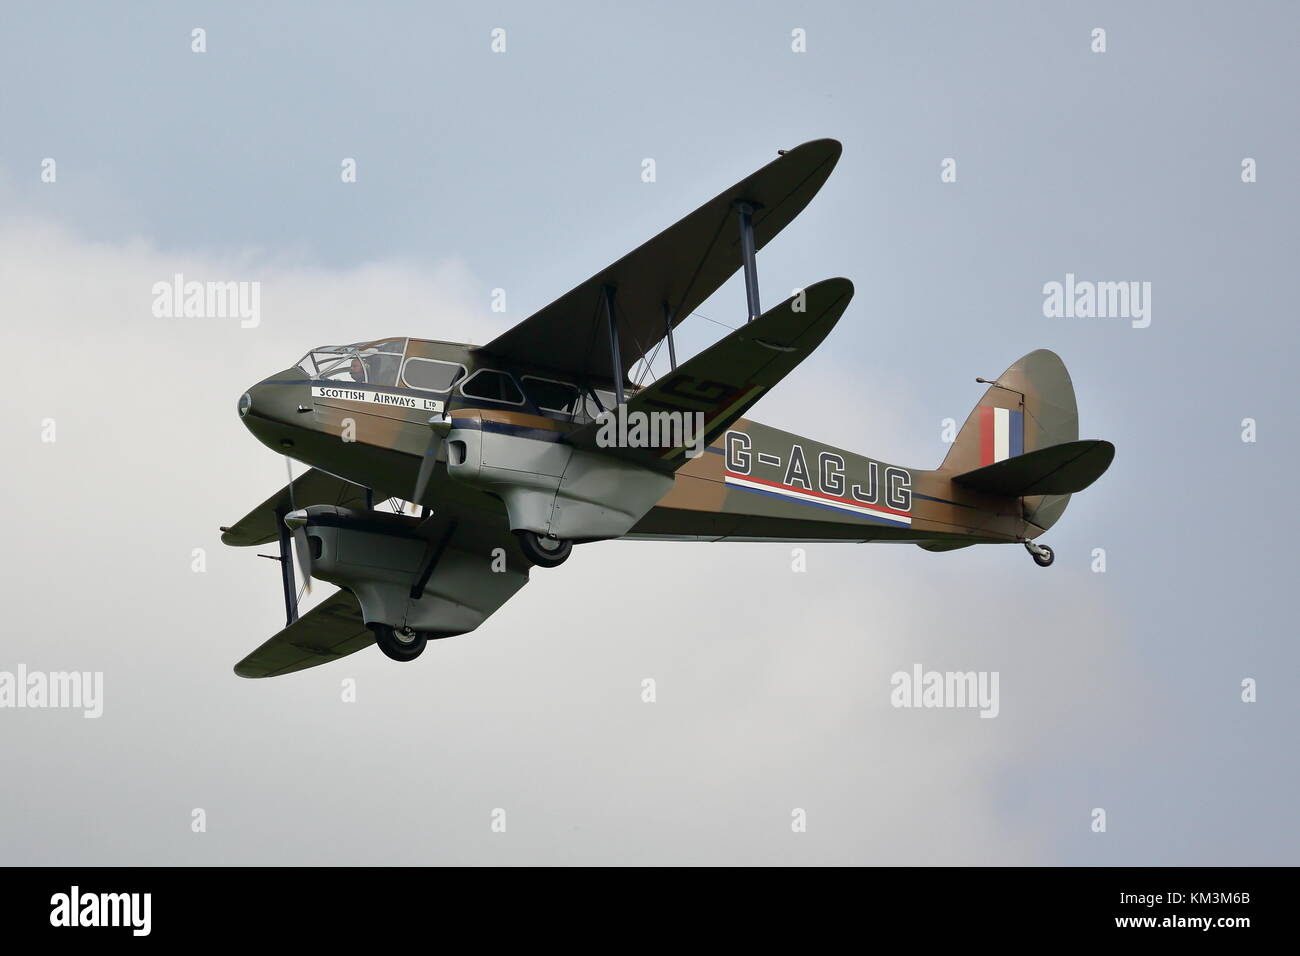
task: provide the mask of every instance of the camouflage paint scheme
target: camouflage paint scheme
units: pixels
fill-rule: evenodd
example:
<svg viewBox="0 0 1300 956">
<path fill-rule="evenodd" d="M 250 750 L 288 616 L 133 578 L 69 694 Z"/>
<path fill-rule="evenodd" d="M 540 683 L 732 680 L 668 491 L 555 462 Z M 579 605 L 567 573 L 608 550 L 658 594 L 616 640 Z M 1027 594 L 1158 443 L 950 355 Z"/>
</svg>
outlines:
<svg viewBox="0 0 1300 956">
<path fill-rule="evenodd" d="M 940 552 L 979 543 L 1030 542 L 1058 521 L 1071 496 L 1105 471 L 1115 451 L 1107 441 L 1080 442 L 1073 385 L 1063 363 L 1052 351 L 1033 351 L 1012 364 L 982 395 L 938 469 L 902 467 L 776 429 L 742 416 L 756 402 L 821 344 L 842 315 L 854 291 L 847 279 L 831 279 L 808 287 L 642 389 L 627 379 L 630 369 L 742 264 L 735 221 L 738 201 L 753 206 L 753 234 L 760 249 L 802 209 L 825 181 L 839 156 L 839 143 L 824 139 L 793 149 L 484 347 L 409 337 L 312 350 L 301 363 L 258 382 L 239 401 L 244 424 L 263 444 L 312 468 L 228 529 L 221 540 L 237 547 L 263 544 L 281 537 L 281 521 L 290 509 L 322 504 L 364 510 L 367 488 L 376 500 L 395 498 L 426 509 L 420 518 L 402 518 L 412 535 L 429 535 L 431 592 L 454 605 L 455 593 L 439 590 L 438 553 L 445 548 L 485 557 L 502 551 L 525 582 L 530 565 L 512 531 L 508 502 L 491 487 L 466 478 L 462 459 L 450 475 L 446 456 L 465 454 L 457 435 L 478 437 L 476 468 L 527 478 L 555 473 L 526 463 L 552 461 L 618 462 L 610 476 L 662 475 L 643 487 L 668 489 L 649 510 L 629 509 L 628 538 L 706 541 L 897 542 Z M 375 642 L 347 588 L 282 629 L 235 667 L 242 677 L 274 676 L 332 660 Z M 689 459 L 682 449 L 607 447 L 597 440 L 599 414 L 612 405 L 616 376 L 626 391 L 626 410 L 697 412 L 704 423 L 704 453 Z M 537 404 L 542 390 L 561 384 L 583 397 L 560 410 Z M 427 389 L 415 387 L 422 360 L 446 363 L 447 380 Z M 476 380 L 501 389 L 495 399 L 463 390 L 482 372 L 505 373 Z M 416 494 L 421 465 L 434 449 L 433 470 L 422 495 Z M 475 593 L 483 619 L 504 600 Z M 446 418 L 447 439 L 435 442 L 433 424 Z M 341 362 L 316 364 L 320 351 Z M 517 493 L 507 477 L 506 500 Z"/>
<path fill-rule="evenodd" d="M 1025 498 L 990 495 L 953 483 L 953 477 L 980 467 L 979 412 L 983 407 L 1019 409 L 1018 394 L 990 386 L 965 423 L 942 465 L 934 471 L 898 466 L 741 418 L 676 471 L 674 488 L 637 524 L 628 538 L 715 541 L 888 541 L 943 545 L 1010 542 L 1036 537 L 1057 520 L 1069 495 Z M 376 498 L 409 499 L 421 459 L 429 443 L 428 411 L 311 395 L 311 386 L 337 388 L 338 382 L 313 381 L 300 370 L 287 370 L 254 387 L 247 426 L 267 446 L 355 484 L 373 488 Z M 1024 357 L 998 379 L 1005 386 L 1024 389 L 1024 451 L 1077 439 L 1077 414 L 1068 373 L 1054 353 L 1039 350 Z M 517 407 L 465 397 L 459 391 L 432 393 L 407 388 L 368 386 L 412 401 L 433 397 L 445 401 L 453 422 L 475 420 L 506 425 L 562 440 L 586 423 L 544 412 L 529 400 Z M 464 364 L 468 375 L 483 368 L 509 372 L 518 381 L 527 374 L 558 380 L 560 372 L 503 364 L 471 346 L 411 339 L 406 353 Z M 443 450 L 423 504 L 445 508 L 452 503 L 487 511 L 500 510 L 498 501 L 448 477 Z M 256 541 L 227 535 L 229 544 L 261 544 L 272 539 L 272 528 Z M 355 423 L 355 441 L 342 442 L 345 419 Z M 850 512 L 854 506 L 879 511 L 880 517 Z"/>
</svg>

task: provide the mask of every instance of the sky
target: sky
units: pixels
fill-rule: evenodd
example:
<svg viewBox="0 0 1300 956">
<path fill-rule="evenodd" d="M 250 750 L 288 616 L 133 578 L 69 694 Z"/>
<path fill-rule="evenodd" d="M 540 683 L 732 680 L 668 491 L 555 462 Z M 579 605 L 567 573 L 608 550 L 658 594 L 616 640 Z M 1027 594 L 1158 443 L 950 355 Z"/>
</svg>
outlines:
<svg viewBox="0 0 1300 956">
<path fill-rule="evenodd" d="M 1296 224 L 1295 5 L 946 3 L 372 4 L 273 4 L 30 5 L 8 10 L 0 44 L 0 282 L 11 361 L 0 409 L 8 505 L 0 564 L 6 608 L 0 670 L 102 672 L 104 711 L 0 708 L 0 864 L 1295 864 L 1300 854 L 1294 601 L 1298 523 L 1289 488 L 1300 460 L 1293 383 Z M 1112 440 L 1116 462 L 1045 537 L 1057 562 L 1043 571 L 1016 546 L 931 554 L 909 546 L 808 545 L 801 573 L 789 545 L 610 542 L 579 546 L 563 569 L 544 570 L 473 635 L 432 643 L 418 662 L 398 666 L 373 649 L 281 680 L 243 681 L 230 668 L 281 626 L 283 613 L 275 565 L 219 543 L 219 533 L 285 482 L 285 462 L 246 433 L 235 410 L 240 393 L 316 346 L 400 335 L 485 343 L 793 145 L 829 135 L 845 150 L 823 192 L 758 258 L 764 303 L 823 278 L 849 276 L 857 295 L 825 345 L 752 410 L 750 418 L 883 460 L 932 469 L 944 456 L 943 420 L 963 420 L 989 379 L 1035 347 L 1058 351 L 1075 380 L 1082 436 Z M 891 675 L 917 666 L 999 674 L 999 714 L 891 706 Z M 154 316 L 152 286 L 174 276 L 261 283 L 260 322 Z M 1043 286 L 1066 278 L 1150 283 L 1151 320 L 1046 317 Z M 682 328 L 678 352 L 692 355 L 744 320 L 744 287 L 733 279 Z"/>
</svg>

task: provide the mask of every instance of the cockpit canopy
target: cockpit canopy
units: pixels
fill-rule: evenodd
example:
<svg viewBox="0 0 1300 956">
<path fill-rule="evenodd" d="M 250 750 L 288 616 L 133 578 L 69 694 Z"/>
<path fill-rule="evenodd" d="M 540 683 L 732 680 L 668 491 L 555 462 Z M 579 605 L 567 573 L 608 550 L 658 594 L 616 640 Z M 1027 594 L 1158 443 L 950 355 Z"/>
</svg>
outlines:
<svg viewBox="0 0 1300 956">
<path fill-rule="evenodd" d="M 398 388 L 447 395 L 458 387 L 461 401 L 472 405 L 486 402 L 488 407 L 507 406 L 547 417 L 581 424 L 596 420 L 602 411 L 614 408 L 616 400 L 611 392 L 588 383 L 558 380 L 545 374 L 491 367 L 496 364 L 490 356 L 483 360 L 487 363 L 468 374 L 467 363 L 450 356 L 408 355 L 409 338 L 393 338 L 369 342 L 313 348 L 296 365 L 310 380 Z M 635 395 L 639 389 L 629 383 L 626 395 Z"/>
<path fill-rule="evenodd" d="M 296 364 L 312 379 L 354 383 L 376 384 L 390 386 L 396 386 L 407 339 L 390 339 L 375 342 L 336 346 L 325 346 L 313 349 Z"/>
</svg>

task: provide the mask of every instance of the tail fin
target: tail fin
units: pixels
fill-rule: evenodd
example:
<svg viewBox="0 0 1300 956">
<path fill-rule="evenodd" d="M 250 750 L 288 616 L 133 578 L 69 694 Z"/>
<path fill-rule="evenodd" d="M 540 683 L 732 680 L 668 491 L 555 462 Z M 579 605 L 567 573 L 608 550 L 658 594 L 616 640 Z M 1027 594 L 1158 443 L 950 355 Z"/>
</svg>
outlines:
<svg viewBox="0 0 1300 956">
<path fill-rule="evenodd" d="M 1036 350 L 1017 360 L 986 391 L 962 427 L 939 469 L 956 477 L 1016 457 L 1057 445 L 1079 441 L 1078 416 L 1073 384 L 1062 360 L 1051 350 Z M 1043 494 L 1024 499 L 1025 518 L 1042 529 L 1048 529 L 1058 520 L 1068 504 L 1070 494 Z"/>
</svg>

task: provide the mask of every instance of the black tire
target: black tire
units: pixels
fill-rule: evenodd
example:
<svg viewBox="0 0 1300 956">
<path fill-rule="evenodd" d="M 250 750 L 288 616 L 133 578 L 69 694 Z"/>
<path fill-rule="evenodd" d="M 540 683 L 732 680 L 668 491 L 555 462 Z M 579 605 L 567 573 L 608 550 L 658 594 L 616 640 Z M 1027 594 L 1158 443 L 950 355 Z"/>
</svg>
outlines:
<svg viewBox="0 0 1300 956">
<path fill-rule="evenodd" d="M 1042 555 L 1031 551 L 1031 555 L 1035 563 L 1041 567 L 1050 567 L 1054 561 L 1055 555 L 1053 549 L 1045 545 L 1038 546 L 1047 554 Z"/>
<path fill-rule="evenodd" d="M 517 533 L 521 549 L 528 560 L 536 566 L 547 568 L 557 567 L 567 560 L 572 550 L 572 540 L 548 538 L 529 531 L 521 531 Z"/>
<path fill-rule="evenodd" d="M 427 641 L 427 635 L 422 632 L 399 632 L 387 625 L 375 623 L 370 626 L 375 634 L 377 644 L 384 655 L 393 660 L 403 662 L 414 660 L 424 651 Z"/>
</svg>

